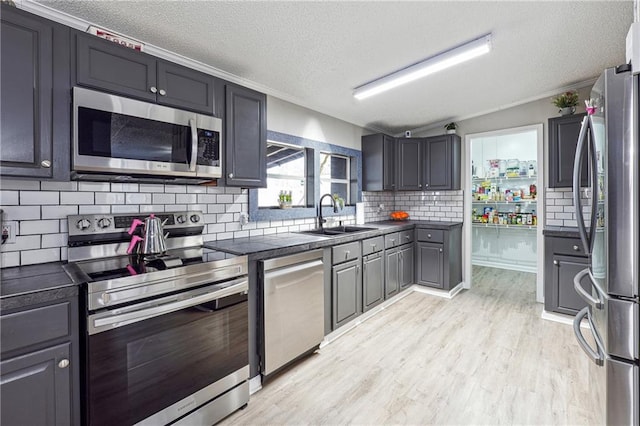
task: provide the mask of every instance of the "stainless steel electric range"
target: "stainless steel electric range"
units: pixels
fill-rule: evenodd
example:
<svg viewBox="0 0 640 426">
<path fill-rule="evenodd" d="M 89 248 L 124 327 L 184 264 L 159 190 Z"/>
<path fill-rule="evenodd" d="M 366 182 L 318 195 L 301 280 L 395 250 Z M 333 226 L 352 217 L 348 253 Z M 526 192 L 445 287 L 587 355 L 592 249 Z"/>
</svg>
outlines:
<svg viewBox="0 0 640 426">
<path fill-rule="evenodd" d="M 83 416 L 88 425 L 112 425 L 213 424 L 247 403 L 249 398 L 248 333 L 248 299 L 247 258 L 204 248 L 202 232 L 205 227 L 202 212 L 157 213 L 165 223 L 167 252 L 157 256 L 127 255 L 126 250 L 131 236 L 126 232 L 134 219 L 144 219 L 147 214 L 69 215 L 69 263 L 64 268 L 75 281 L 84 283 L 84 299 L 85 327 L 83 347 L 84 369 L 83 387 L 84 399 Z"/>
</svg>

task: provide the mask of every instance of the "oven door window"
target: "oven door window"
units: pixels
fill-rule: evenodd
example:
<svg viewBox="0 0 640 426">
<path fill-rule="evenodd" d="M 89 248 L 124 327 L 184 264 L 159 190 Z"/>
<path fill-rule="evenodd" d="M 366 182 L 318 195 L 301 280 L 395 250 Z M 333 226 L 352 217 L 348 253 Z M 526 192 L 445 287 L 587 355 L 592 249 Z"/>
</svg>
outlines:
<svg viewBox="0 0 640 426">
<path fill-rule="evenodd" d="M 248 303 L 244 301 L 215 311 L 213 302 L 195 306 L 89 336 L 88 350 L 89 410 L 89 424 L 94 425 L 120 425 L 136 423 L 187 397 L 248 364 Z"/>
<path fill-rule="evenodd" d="M 78 154 L 87 156 L 173 163 L 188 164 L 191 153 L 191 130 L 188 124 L 182 125 L 162 122 L 146 118 L 142 118 L 87 108 L 78 107 Z"/>
</svg>

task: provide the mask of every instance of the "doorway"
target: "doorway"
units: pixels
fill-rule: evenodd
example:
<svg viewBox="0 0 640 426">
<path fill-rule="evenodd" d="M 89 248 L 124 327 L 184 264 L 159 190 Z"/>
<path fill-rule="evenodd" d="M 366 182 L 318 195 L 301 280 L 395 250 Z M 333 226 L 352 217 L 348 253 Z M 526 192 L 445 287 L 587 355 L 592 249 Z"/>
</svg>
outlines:
<svg viewBox="0 0 640 426">
<path fill-rule="evenodd" d="M 465 286 L 470 289 L 473 279 L 472 266 L 533 273 L 536 273 L 536 301 L 543 303 L 543 240 L 542 229 L 544 222 L 544 173 L 543 124 L 465 135 L 465 196 L 464 200 Z"/>
</svg>

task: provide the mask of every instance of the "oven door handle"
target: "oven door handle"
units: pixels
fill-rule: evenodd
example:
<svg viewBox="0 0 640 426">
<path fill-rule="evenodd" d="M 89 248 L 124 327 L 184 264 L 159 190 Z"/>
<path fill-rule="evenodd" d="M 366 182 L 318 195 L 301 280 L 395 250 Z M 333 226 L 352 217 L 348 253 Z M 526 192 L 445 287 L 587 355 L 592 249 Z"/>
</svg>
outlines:
<svg viewBox="0 0 640 426">
<path fill-rule="evenodd" d="M 231 282 L 227 287 L 214 291 L 207 291 L 207 289 L 199 289 L 144 303 L 110 311 L 88 316 L 88 334 L 91 335 L 155 317 L 226 297 L 237 294 L 248 292 L 248 281 L 245 277 Z"/>
</svg>

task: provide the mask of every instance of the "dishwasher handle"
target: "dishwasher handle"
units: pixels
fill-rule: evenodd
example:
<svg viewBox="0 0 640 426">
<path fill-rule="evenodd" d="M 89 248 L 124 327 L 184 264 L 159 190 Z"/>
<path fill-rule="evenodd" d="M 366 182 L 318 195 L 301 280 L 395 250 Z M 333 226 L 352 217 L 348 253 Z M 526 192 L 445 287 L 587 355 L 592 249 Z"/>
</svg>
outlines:
<svg viewBox="0 0 640 426">
<path fill-rule="evenodd" d="M 319 259 L 319 260 L 312 261 L 285 267 L 274 270 L 266 271 L 264 276 L 265 291 L 272 291 L 299 284 L 305 284 L 308 276 L 308 272 L 304 272 L 323 266 L 323 261 Z M 276 284 L 272 284 L 274 280 L 283 276 L 287 276 L 288 280 L 283 280 Z M 298 275 L 300 279 L 291 279 L 291 277 L 296 277 Z"/>
</svg>

